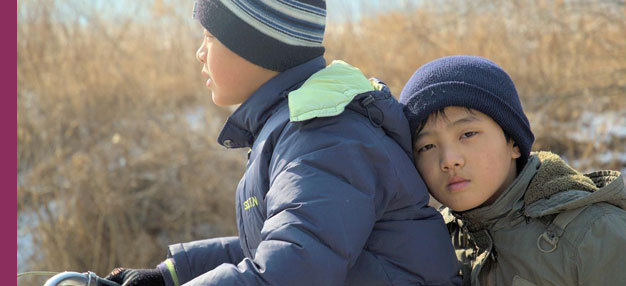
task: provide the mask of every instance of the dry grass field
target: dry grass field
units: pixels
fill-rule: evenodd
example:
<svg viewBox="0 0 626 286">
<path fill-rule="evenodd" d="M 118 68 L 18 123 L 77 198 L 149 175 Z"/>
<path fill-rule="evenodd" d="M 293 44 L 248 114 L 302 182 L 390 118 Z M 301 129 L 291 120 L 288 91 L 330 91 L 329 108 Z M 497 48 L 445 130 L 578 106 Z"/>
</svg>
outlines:
<svg viewBox="0 0 626 286">
<path fill-rule="evenodd" d="M 157 0 L 130 1 L 122 10 L 107 1 L 94 2 L 71 0 L 18 0 L 17 56 L 18 270 L 84 271 L 91 270 L 103 275 L 116 266 L 153 267 L 165 257 L 167 244 L 214 236 L 235 235 L 234 190 L 244 167 L 246 150 L 227 151 L 215 143 L 215 138 L 231 109 L 215 107 L 211 102 L 194 55 L 201 40 L 201 27 L 189 18 L 190 7 L 180 7 L 179 1 Z M 326 34 L 327 60 L 342 59 L 385 81 L 397 96 L 406 81 L 419 66 L 438 57 L 455 54 L 470 54 L 488 57 L 506 69 L 515 81 L 536 136 L 535 150 L 551 150 L 564 156 L 576 167 L 586 171 L 603 168 L 626 170 L 626 8 L 623 1 L 553 1 L 437 0 L 418 5 L 406 0 L 403 9 L 373 15 L 366 3 L 360 8 L 361 18 L 343 22 L 329 22 Z M 28 285 L 44 281 L 24 279 L 21 283 Z"/>
</svg>

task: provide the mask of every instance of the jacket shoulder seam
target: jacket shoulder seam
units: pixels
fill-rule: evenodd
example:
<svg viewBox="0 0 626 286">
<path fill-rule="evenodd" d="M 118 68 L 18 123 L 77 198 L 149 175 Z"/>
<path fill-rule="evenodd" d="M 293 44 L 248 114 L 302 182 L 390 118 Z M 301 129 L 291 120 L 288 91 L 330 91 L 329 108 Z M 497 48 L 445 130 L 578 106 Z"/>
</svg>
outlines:
<svg viewBox="0 0 626 286">
<path fill-rule="evenodd" d="M 592 226 L 602 221 L 606 216 L 611 215 L 610 210 L 604 208 L 596 203 L 590 205 L 587 209 L 580 213 L 578 217 L 574 220 L 574 224 L 582 222 L 582 231 L 578 233 L 574 232 L 570 229 L 570 231 L 563 236 L 567 240 L 573 245 L 577 247 L 581 243 L 591 230 Z"/>
<path fill-rule="evenodd" d="M 590 219 L 588 223 L 584 225 L 584 230 L 576 241 L 575 247 L 575 251 L 573 251 L 575 258 L 575 262 L 578 269 L 577 273 L 578 275 L 577 280 L 581 282 L 581 275 L 584 275 L 580 271 L 580 267 L 582 264 L 583 260 L 578 249 L 580 245 L 590 233 L 593 226 L 597 224 L 602 222 L 607 216 L 613 216 L 617 215 L 608 210 L 604 209 L 602 211 L 596 218 Z M 600 207 L 593 204 L 592 207 Z"/>
</svg>

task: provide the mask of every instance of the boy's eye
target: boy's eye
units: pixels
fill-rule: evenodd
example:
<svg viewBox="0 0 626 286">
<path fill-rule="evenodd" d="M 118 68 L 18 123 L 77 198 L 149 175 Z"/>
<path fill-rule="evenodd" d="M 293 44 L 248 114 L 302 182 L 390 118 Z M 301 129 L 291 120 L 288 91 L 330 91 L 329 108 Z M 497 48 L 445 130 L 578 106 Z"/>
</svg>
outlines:
<svg viewBox="0 0 626 286">
<path fill-rule="evenodd" d="M 467 138 L 472 137 L 478 133 L 479 132 L 474 131 L 470 131 L 468 132 L 462 133 L 464 134 L 460 137 L 463 138 Z"/>
<path fill-rule="evenodd" d="M 427 144 L 417 150 L 418 153 L 429 150 L 435 147 L 434 144 Z"/>
<path fill-rule="evenodd" d="M 203 35 L 205 39 L 213 39 L 214 37 L 213 35 L 208 33 L 209 32 L 204 32 Z"/>
</svg>

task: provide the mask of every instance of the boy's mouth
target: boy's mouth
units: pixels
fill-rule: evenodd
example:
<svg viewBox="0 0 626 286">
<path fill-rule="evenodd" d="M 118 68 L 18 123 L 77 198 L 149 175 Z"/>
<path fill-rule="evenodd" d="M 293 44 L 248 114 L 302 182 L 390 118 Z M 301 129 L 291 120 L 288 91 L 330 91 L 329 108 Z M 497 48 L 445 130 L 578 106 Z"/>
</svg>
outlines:
<svg viewBox="0 0 626 286">
<path fill-rule="evenodd" d="M 211 82 L 211 78 L 205 67 L 204 66 L 201 72 L 202 76 L 207 78 L 207 81 L 205 83 L 206 86 L 209 87 L 210 87 Z"/>
<path fill-rule="evenodd" d="M 448 182 L 446 186 L 447 189 L 452 192 L 460 191 L 466 188 L 470 181 L 471 180 L 468 180 L 458 176 L 453 176 Z"/>
<path fill-rule="evenodd" d="M 208 72 L 208 70 L 206 66 L 207 65 L 203 65 L 203 67 L 201 71 L 202 76 L 209 78 L 210 76 Z"/>
</svg>

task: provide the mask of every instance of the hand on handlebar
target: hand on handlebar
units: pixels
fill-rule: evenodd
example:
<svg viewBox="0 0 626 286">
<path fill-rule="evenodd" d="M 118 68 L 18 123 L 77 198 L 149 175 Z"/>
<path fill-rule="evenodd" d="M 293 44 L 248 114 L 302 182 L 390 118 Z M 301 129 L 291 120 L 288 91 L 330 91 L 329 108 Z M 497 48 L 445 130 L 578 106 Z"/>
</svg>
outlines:
<svg viewBox="0 0 626 286">
<path fill-rule="evenodd" d="M 116 268 L 108 275 L 104 278 L 116 282 L 123 286 L 165 286 L 164 282 L 163 277 L 158 269 L 136 269 Z"/>
</svg>

